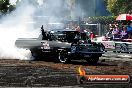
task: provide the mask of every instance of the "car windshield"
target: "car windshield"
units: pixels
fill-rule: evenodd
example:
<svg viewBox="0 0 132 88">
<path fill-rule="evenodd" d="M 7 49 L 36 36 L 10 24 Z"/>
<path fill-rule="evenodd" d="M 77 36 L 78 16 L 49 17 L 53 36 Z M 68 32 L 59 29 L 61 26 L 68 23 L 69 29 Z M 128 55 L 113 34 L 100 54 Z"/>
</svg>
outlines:
<svg viewBox="0 0 132 88">
<path fill-rule="evenodd" d="M 73 41 L 78 39 L 79 41 L 80 37 L 79 32 L 75 31 L 67 31 L 69 32 L 65 32 L 66 36 L 66 40 L 69 42 L 75 42 Z"/>
<path fill-rule="evenodd" d="M 77 31 L 58 31 L 54 33 L 52 38 L 54 38 L 54 40 L 63 41 L 71 43 L 72 42 L 76 41 L 76 42 L 80 40 L 85 40 L 89 39 L 86 37 L 86 33 L 80 33 Z"/>
</svg>

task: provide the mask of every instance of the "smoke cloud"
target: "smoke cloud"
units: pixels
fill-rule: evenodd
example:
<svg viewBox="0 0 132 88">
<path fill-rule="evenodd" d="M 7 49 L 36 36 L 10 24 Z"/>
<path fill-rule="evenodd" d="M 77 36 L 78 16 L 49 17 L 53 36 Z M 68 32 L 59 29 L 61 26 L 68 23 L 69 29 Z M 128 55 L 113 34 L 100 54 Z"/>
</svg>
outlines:
<svg viewBox="0 0 132 88">
<path fill-rule="evenodd" d="M 39 32 L 39 31 L 34 29 L 34 22 L 33 18 L 32 18 L 35 11 L 35 10 L 34 6 L 30 4 L 27 0 L 25 0 L 25 1 L 18 5 L 16 10 L 10 14 L 9 14 L 5 16 L 0 19 L 0 59 L 23 59 L 28 60 L 30 59 L 30 55 L 31 55 L 29 50 L 21 49 L 16 48 L 15 46 L 15 42 L 17 38 L 22 38 L 37 37 Z"/>
<path fill-rule="evenodd" d="M 20 48 L 15 47 L 15 41 L 19 38 L 34 38 L 38 37 L 40 33 L 40 29 L 41 25 L 45 25 L 46 23 L 55 22 L 60 22 L 64 19 L 71 15 L 71 12 L 69 11 L 71 7 L 68 6 L 67 1 L 68 0 L 39 0 L 39 2 L 36 1 L 38 0 L 21 0 L 21 2 L 17 4 L 16 9 L 16 10 L 9 14 L 1 18 L 0 19 L 0 59 L 15 59 L 30 60 L 31 54 L 32 53 L 28 50 L 22 49 L 18 49 Z"/>
</svg>

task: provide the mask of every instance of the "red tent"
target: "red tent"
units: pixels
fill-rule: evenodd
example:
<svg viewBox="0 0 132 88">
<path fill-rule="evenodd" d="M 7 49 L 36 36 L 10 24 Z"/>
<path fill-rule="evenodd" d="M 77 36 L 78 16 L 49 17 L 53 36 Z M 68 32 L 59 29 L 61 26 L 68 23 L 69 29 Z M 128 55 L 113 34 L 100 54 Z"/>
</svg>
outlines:
<svg viewBox="0 0 132 88">
<path fill-rule="evenodd" d="M 123 14 L 119 15 L 116 19 L 117 20 L 132 20 L 132 15 L 128 14 Z"/>
</svg>

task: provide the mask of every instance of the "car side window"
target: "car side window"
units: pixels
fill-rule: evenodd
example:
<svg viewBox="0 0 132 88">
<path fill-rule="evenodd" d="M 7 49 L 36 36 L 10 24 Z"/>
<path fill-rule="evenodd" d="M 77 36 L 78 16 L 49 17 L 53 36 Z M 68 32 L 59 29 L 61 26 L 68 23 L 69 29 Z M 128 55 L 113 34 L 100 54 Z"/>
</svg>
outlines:
<svg viewBox="0 0 132 88">
<path fill-rule="evenodd" d="M 59 41 L 64 42 L 66 37 L 66 35 L 60 32 L 56 32 L 54 33 L 50 33 L 50 39 L 49 37 L 50 41 L 54 41 L 52 40 L 56 41 Z"/>
<path fill-rule="evenodd" d="M 67 41 L 66 40 L 66 35 L 63 33 L 58 33 L 57 36 L 57 40 L 63 42 Z"/>
<path fill-rule="evenodd" d="M 52 41 L 55 40 L 53 41 L 57 40 L 57 38 L 54 34 L 50 34 L 50 40 Z"/>
</svg>

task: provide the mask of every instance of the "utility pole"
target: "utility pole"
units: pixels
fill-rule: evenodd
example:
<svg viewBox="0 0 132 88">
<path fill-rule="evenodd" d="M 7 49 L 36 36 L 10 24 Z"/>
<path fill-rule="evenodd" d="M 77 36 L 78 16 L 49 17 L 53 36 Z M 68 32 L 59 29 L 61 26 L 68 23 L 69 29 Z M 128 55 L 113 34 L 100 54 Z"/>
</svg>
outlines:
<svg viewBox="0 0 132 88">
<path fill-rule="evenodd" d="M 67 0 L 67 6 L 69 7 L 70 13 L 70 18 L 73 19 L 74 19 L 74 15 L 75 3 L 76 0 Z"/>
<path fill-rule="evenodd" d="M 96 12 L 97 14 L 96 9 L 96 0 L 94 0 L 94 13 L 96 17 L 97 15 Z"/>
</svg>

